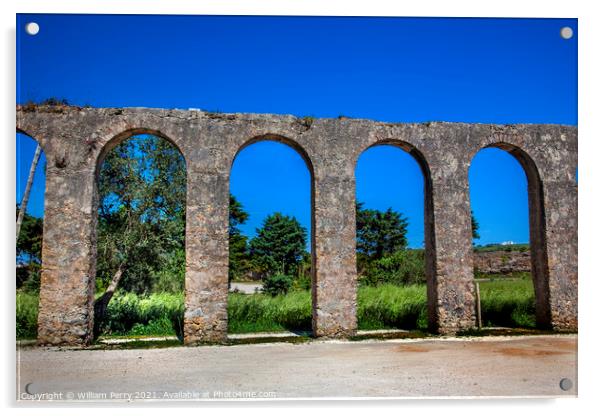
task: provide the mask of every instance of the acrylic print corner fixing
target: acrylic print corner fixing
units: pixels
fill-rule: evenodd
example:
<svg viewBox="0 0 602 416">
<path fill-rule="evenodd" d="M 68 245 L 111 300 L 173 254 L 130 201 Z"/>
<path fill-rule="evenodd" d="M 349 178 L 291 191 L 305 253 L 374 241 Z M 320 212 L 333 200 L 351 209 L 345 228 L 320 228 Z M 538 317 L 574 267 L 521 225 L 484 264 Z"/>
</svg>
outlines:
<svg viewBox="0 0 602 416">
<path fill-rule="evenodd" d="M 17 399 L 100 402 L 130 400 L 217 400 L 347 397 L 552 397 L 577 395 L 577 19 L 384 18 L 21 14 L 17 16 L 16 191 L 17 244 L 16 267 Z"/>
</svg>

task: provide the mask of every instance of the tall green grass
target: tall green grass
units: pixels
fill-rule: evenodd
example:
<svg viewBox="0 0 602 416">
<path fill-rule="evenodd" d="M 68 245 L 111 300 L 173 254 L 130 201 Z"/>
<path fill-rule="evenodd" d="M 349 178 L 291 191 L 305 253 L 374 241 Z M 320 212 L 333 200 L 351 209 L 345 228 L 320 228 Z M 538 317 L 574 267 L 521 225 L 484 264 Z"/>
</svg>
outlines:
<svg viewBox="0 0 602 416">
<path fill-rule="evenodd" d="M 310 290 L 294 290 L 285 295 L 271 296 L 261 293 L 248 295 L 237 293 L 230 293 L 228 301 L 229 332 L 234 333 L 290 331 L 311 331 L 312 308 Z M 101 328 L 101 335 L 176 335 L 181 337 L 184 308 L 183 295 L 161 293 L 142 297 L 131 293 L 117 293 L 109 304 L 106 318 Z M 388 329 L 393 328 L 426 330 L 427 324 L 426 285 L 395 286 L 389 283 L 374 287 L 361 285 L 358 290 L 357 315 L 359 329 Z M 535 327 L 535 309 L 533 287 L 530 279 L 484 282 L 480 283 L 481 291 L 482 316 L 485 326 Z M 17 338 L 33 338 L 36 334 L 38 295 L 17 292 Z"/>
<path fill-rule="evenodd" d="M 312 312 L 310 291 L 292 291 L 285 295 L 272 296 L 260 293 L 248 295 L 236 293 L 229 294 L 228 307 L 228 313 L 229 331 L 233 333 L 256 332 L 264 331 L 269 332 L 286 330 L 297 331 L 311 331 L 311 320 Z"/>
<path fill-rule="evenodd" d="M 37 335 L 38 301 L 39 299 L 37 294 L 32 294 L 20 291 L 18 291 L 16 295 L 16 335 L 17 339 L 24 339 L 35 338 Z"/>
<path fill-rule="evenodd" d="M 425 330 L 427 326 L 426 293 L 426 285 L 397 286 L 392 284 L 384 284 L 376 287 L 360 287 L 358 291 L 357 314 L 359 329 L 388 329 L 392 328 Z"/>
<path fill-rule="evenodd" d="M 183 294 L 158 293 L 142 297 L 132 293 L 118 293 L 111 300 L 108 306 L 105 319 L 100 328 L 100 334 L 109 335 L 173 335 L 182 336 L 182 330 L 184 310 L 184 301 Z"/>
<path fill-rule="evenodd" d="M 536 324 L 535 317 L 535 298 L 533 285 L 531 279 L 522 279 L 518 280 L 480 282 L 480 286 L 482 317 L 484 326 L 495 326 L 514 327 L 535 328 Z"/>
</svg>

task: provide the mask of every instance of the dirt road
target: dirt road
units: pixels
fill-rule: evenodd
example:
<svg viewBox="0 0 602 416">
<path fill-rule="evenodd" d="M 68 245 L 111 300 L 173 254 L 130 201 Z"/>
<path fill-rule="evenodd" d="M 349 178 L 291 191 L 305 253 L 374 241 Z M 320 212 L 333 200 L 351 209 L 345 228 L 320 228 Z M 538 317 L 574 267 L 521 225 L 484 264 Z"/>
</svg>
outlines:
<svg viewBox="0 0 602 416">
<path fill-rule="evenodd" d="M 351 342 L 312 342 L 301 344 L 267 344 L 126 350 L 62 350 L 36 347 L 22 348 L 18 353 L 18 380 L 17 393 L 20 400 L 36 399 L 71 400 L 213 399 L 236 398 L 362 397 L 481 396 L 557 396 L 577 394 L 576 335 L 542 336 L 411 341 L 405 340 Z M 572 387 L 566 391 L 560 389 L 560 380 L 568 378 Z"/>
</svg>

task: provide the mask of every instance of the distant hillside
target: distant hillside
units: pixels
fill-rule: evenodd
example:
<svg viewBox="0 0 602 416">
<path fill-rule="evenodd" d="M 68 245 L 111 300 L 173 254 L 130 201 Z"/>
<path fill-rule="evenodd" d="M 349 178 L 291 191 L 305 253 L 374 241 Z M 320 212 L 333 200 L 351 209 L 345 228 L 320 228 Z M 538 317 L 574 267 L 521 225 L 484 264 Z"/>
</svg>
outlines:
<svg viewBox="0 0 602 416">
<path fill-rule="evenodd" d="M 497 251 L 516 252 L 525 252 L 529 251 L 529 244 L 489 244 L 485 245 L 475 246 L 474 251 L 477 252 L 493 252 Z"/>
</svg>

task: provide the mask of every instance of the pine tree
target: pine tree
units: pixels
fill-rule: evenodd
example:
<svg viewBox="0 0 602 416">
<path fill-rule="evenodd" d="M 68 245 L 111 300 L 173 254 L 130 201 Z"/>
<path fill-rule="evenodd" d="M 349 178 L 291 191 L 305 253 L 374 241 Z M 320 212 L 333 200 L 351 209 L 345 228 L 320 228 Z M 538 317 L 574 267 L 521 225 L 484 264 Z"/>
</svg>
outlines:
<svg viewBox="0 0 602 416">
<path fill-rule="evenodd" d="M 250 268 L 248 250 L 247 237 L 241 233 L 239 226 L 245 223 L 248 219 L 249 215 L 244 209 L 241 203 L 232 194 L 230 196 L 229 211 L 229 282 L 243 276 L 248 272 Z"/>
<path fill-rule="evenodd" d="M 279 213 L 274 213 L 265 219 L 261 228 L 257 230 L 257 236 L 250 241 L 250 254 L 253 262 L 257 268 L 261 271 L 264 276 L 271 276 L 277 274 L 296 275 L 300 263 L 306 250 L 307 231 L 294 217 L 290 217 Z"/>
</svg>

